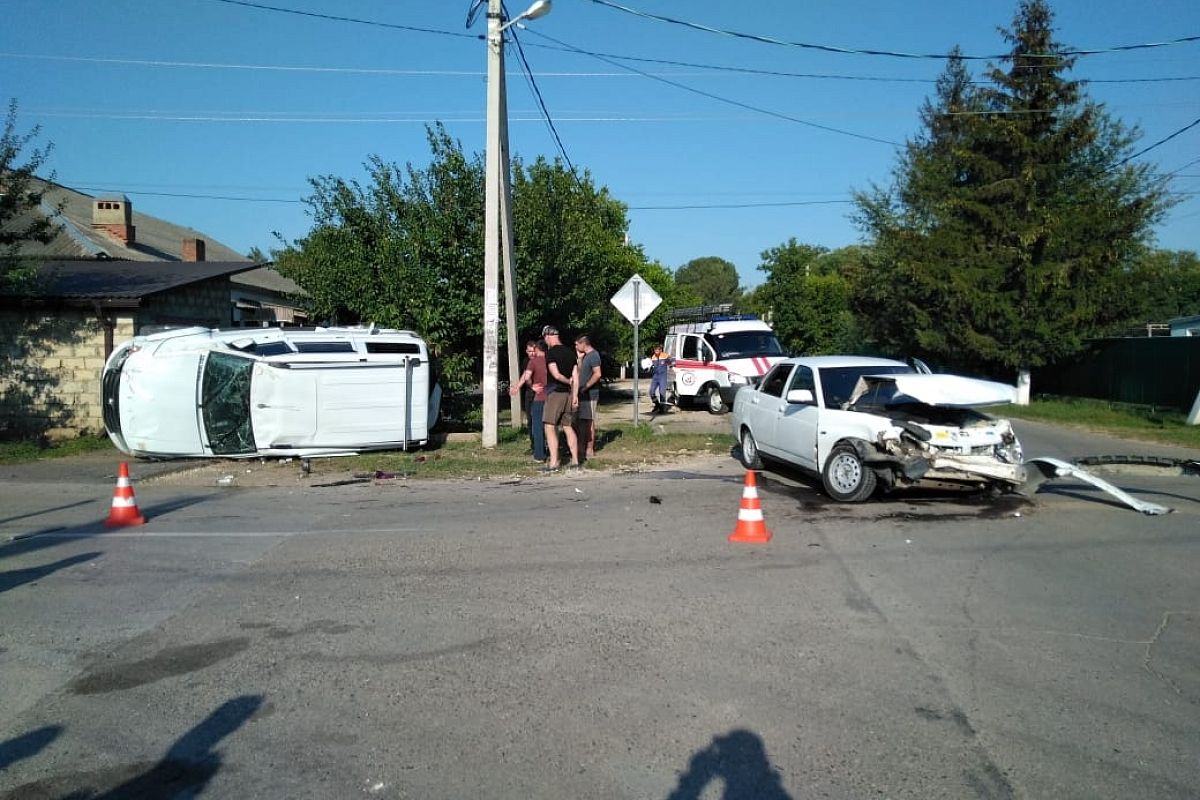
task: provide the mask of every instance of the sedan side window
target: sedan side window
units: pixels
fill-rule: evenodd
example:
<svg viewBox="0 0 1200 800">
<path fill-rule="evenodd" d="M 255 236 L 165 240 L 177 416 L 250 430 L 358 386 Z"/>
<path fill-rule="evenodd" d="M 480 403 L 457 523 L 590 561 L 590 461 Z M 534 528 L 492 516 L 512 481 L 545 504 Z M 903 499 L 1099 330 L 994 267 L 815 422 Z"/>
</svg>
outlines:
<svg viewBox="0 0 1200 800">
<path fill-rule="evenodd" d="M 811 368 L 804 366 L 799 366 L 795 371 L 792 377 L 791 383 L 788 387 L 788 391 L 800 389 L 806 389 L 815 392 L 815 386 Z"/>
<path fill-rule="evenodd" d="M 763 380 L 760 389 L 762 393 L 777 397 L 782 397 L 784 388 L 787 383 L 787 379 L 791 369 L 791 365 L 778 365 L 769 372 Z"/>
</svg>

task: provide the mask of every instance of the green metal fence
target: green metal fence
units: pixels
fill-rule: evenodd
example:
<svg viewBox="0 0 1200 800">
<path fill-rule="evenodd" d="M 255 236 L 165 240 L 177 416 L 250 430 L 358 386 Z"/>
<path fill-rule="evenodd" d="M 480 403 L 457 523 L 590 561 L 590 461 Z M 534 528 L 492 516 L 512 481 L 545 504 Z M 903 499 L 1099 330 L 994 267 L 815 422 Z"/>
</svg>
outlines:
<svg viewBox="0 0 1200 800">
<path fill-rule="evenodd" d="M 1190 411 L 1200 388 L 1200 337 L 1159 337 L 1099 339 L 1090 341 L 1084 350 L 1073 360 L 1033 371 L 1032 393 L 1091 398 Z"/>
</svg>

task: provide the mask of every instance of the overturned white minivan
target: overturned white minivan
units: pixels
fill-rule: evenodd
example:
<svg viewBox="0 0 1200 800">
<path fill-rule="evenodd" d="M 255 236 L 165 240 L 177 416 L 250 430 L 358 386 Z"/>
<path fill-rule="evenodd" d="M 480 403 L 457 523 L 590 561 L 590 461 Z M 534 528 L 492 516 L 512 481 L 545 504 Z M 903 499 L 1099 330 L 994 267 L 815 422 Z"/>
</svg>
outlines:
<svg viewBox="0 0 1200 800">
<path fill-rule="evenodd" d="M 298 329 L 271 328 L 218 330 L 194 327 L 138 336 L 116 348 L 105 364 L 102 377 L 102 398 L 105 426 L 112 441 L 123 452 L 140 457 L 180 457 L 331 456 L 378 449 L 408 449 L 425 445 L 439 413 L 440 389 L 432 379 L 427 344 L 414 332 L 366 327 Z"/>
</svg>

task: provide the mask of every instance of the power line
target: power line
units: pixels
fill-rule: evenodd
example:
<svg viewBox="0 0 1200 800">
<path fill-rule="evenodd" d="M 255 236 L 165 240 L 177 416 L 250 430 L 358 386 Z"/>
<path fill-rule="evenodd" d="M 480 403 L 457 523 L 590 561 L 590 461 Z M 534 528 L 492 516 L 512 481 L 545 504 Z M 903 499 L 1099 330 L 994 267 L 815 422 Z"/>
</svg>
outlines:
<svg viewBox="0 0 1200 800">
<path fill-rule="evenodd" d="M 477 39 L 484 38 L 479 35 L 443 30 L 388 23 L 345 16 L 304 11 L 252 2 L 245 0 L 211 0 L 214 2 L 300 16 L 339 22 L 351 23 L 396 30 L 434 34 L 458 38 Z"/>
<path fill-rule="evenodd" d="M 691 87 L 681 83 L 654 75 L 630 66 L 623 65 L 601 56 L 590 54 L 541 32 L 528 29 L 533 34 L 580 53 L 588 55 L 610 64 L 633 72 L 649 79 L 664 83 L 675 88 L 758 113 L 810 127 L 838 134 L 897 147 L 899 143 L 893 141 L 823 125 L 745 103 Z"/>
<path fill-rule="evenodd" d="M 871 49 L 846 48 L 828 45 L 782 40 L 764 36 L 727 30 L 679 19 L 653 14 L 617 4 L 608 0 L 591 0 L 595 4 L 636 16 L 656 21 L 732 38 L 742 39 L 767 44 L 842 54 L 884 56 L 897 58 L 946 60 L 952 56 L 945 53 L 916 53 Z M 1024 57 L 1053 59 L 1069 56 L 1092 55 L 1164 47 L 1200 41 L 1200 36 L 1189 36 L 1163 42 L 1146 43 L 1087 50 L 1080 49 L 1041 54 L 1023 54 Z M 961 55 L 957 56 L 964 60 L 999 60 L 1010 57 L 1011 54 L 987 55 Z"/>
<path fill-rule="evenodd" d="M 104 186 L 73 186 L 72 189 L 105 192 L 119 192 L 125 194 L 139 196 L 152 196 L 191 199 L 199 199 L 245 202 L 295 204 L 301 204 L 305 201 L 295 199 L 271 198 L 259 198 L 239 196 L 203 194 L 193 193 L 179 193 L 144 191 L 132 191 L 121 188 L 115 188 Z"/>
<path fill-rule="evenodd" d="M 1115 169 L 1140 156 L 1162 145 L 1194 127 L 1200 124 L 1200 117 L 1188 124 L 1165 137 L 1119 161 L 1109 169 Z"/>
<path fill-rule="evenodd" d="M 629 206 L 629 210 L 690 210 L 713 209 L 740 209 L 774 207 L 785 207 L 842 204 L 852 203 L 852 200 L 845 199 L 843 200 L 803 201 L 785 202 L 741 203 L 713 204 L 661 205 L 637 206 Z"/>
<path fill-rule="evenodd" d="M 97 57 L 0 52 L 0 58 L 6 58 L 133 66 L 260 71 L 413 77 L 462 77 L 474 79 L 484 77 L 486 73 L 479 70 L 434 70 L 295 65 L 252 64 Z M 758 76 L 858 82 L 936 84 L 935 79 L 829 73 L 810 73 L 630 56 L 536 43 L 531 43 L 531 47 L 631 62 L 656 64 L 715 72 L 726 72 Z M 1144 78 L 1078 79 L 1090 84 L 1138 84 L 1200 81 L 1200 76 L 1165 76 Z M 537 72 L 540 77 L 626 78 L 636 76 L 625 72 Z M 672 77 L 689 77 L 679 73 L 665 73 Z"/>
<path fill-rule="evenodd" d="M 512 37 L 523 69 L 523 73 L 532 92 L 540 108 L 545 121 L 560 153 L 579 187 L 583 188 L 574 165 L 567 152 L 534 78 L 520 42 L 514 29 Z"/>
</svg>

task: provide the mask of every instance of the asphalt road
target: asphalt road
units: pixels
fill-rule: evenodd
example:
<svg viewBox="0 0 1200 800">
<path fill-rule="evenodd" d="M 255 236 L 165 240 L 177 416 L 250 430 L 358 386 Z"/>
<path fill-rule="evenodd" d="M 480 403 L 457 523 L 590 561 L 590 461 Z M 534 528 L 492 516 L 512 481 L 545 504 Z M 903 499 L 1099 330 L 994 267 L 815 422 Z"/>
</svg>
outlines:
<svg viewBox="0 0 1200 800">
<path fill-rule="evenodd" d="M 1083 483 L 1055 479 L 1032 499 L 902 495 L 855 507 L 831 504 L 802 475 L 766 473 L 759 485 L 771 543 L 731 545 L 745 474 L 731 458 L 709 458 L 654 472 L 540 478 L 521 482 L 379 482 L 246 490 L 153 477 L 170 465 L 134 464 L 135 488 L 146 526 L 109 531 L 100 524 L 108 510 L 114 465 L 88 461 L 0 469 L 0 798 L 564 798 L 1195 798 L 1200 769 L 1200 476 L 1159 469 L 1127 470 L 1104 476 L 1138 497 L 1175 508 L 1168 516 L 1142 516 Z M 1023 424 L 1019 429 L 1029 455 L 1189 454 Z"/>
</svg>

